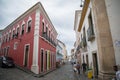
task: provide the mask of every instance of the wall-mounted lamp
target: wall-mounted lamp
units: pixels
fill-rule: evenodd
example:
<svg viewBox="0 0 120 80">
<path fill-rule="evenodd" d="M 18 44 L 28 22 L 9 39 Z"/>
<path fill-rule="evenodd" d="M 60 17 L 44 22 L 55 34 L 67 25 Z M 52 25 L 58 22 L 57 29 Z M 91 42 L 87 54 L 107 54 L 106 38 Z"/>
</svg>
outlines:
<svg viewBox="0 0 120 80">
<path fill-rule="evenodd" d="M 81 1 L 80 7 L 83 7 L 84 3 L 84 1 L 82 0 Z"/>
</svg>

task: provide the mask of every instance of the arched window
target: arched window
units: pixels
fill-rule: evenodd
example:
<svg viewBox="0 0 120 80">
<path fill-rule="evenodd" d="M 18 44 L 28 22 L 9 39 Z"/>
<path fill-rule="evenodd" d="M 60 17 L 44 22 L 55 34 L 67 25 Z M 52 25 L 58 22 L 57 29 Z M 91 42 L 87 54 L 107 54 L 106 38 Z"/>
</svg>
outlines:
<svg viewBox="0 0 120 80">
<path fill-rule="evenodd" d="M 25 22 L 23 20 L 21 27 L 21 35 L 25 34 L 24 33 L 24 31 L 25 27 L 24 29 L 25 25 Z"/>
<path fill-rule="evenodd" d="M 9 36 L 8 40 L 10 41 L 11 37 L 11 29 L 9 32 Z"/>
<path fill-rule="evenodd" d="M 18 37 L 19 33 L 19 29 L 20 31 L 19 26 L 18 24 L 16 31 L 16 33 L 15 37 Z"/>
<path fill-rule="evenodd" d="M 42 32 L 44 35 L 44 22 L 42 22 Z"/>
<path fill-rule="evenodd" d="M 15 37 L 15 27 L 12 32 L 12 39 L 16 38 Z"/>
<path fill-rule="evenodd" d="M 29 17 L 27 23 L 26 32 L 30 33 L 29 32 L 31 31 L 32 23 L 32 19 L 33 18 Z"/>
<path fill-rule="evenodd" d="M 31 30 L 31 26 L 32 20 L 28 21 L 27 33 L 28 32 L 32 31 Z"/>
</svg>

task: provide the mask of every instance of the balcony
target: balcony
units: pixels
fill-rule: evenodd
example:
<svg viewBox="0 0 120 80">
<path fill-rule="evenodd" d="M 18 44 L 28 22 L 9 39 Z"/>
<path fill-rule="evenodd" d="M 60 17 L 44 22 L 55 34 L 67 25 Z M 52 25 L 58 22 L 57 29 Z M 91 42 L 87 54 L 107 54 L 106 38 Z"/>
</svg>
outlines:
<svg viewBox="0 0 120 80">
<path fill-rule="evenodd" d="M 17 32 L 18 33 L 14 34 L 14 38 L 18 38 L 19 33 Z"/>
<path fill-rule="evenodd" d="M 92 27 L 89 27 L 87 31 L 88 39 L 88 41 L 92 41 L 95 37 L 94 32 Z"/>
<path fill-rule="evenodd" d="M 81 42 L 80 43 L 80 48 L 85 48 L 87 46 L 86 37 L 83 37 Z"/>
<path fill-rule="evenodd" d="M 49 42 L 55 46 L 56 46 L 56 43 L 45 33 L 47 32 L 43 32 L 42 37 L 43 37 Z"/>
<path fill-rule="evenodd" d="M 47 36 L 46 32 L 43 32 L 42 34 L 42 38 L 43 36 L 46 40 Z"/>
<path fill-rule="evenodd" d="M 83 47 L 86 47 L 87 46 L 86 37 L 83 37 L 82 39 Z"/>
<path fill-rule="evenodd" d="M 80 47 L 81 49 L 80 43 L 77 48 L 77 51 L 79 51 Z"/>
</svg>

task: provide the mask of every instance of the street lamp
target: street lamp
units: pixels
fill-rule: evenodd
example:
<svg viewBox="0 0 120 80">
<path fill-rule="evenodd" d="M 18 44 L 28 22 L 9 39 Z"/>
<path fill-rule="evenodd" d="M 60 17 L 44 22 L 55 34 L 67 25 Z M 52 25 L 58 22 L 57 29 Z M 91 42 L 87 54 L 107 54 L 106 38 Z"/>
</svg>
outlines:
<svg viewBox="0 0 120 80">
<path fill-rule="evenodd" d="M 82 0 L 81 1 L 80 7 L 83 7 L 84 3 L 84 1 Z M 83 3 L 83 4 L 82 5 L 82 3 Z"/>
</svg>

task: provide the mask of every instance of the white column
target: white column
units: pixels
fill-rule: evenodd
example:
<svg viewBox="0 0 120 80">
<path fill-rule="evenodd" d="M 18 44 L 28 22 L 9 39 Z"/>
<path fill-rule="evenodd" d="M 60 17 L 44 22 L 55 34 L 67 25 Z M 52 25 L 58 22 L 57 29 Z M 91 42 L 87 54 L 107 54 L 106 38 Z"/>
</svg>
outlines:
<svg viewBox="0 0 120 80">
<path fill-rule="evenodd" d="M 31 71 L 37 74 L 39 74 L 39 70 L 38 61 L 38 55 L 39 41 L 39 28 L 40 22 L 39 24 L 40 20 L 40 10 L 38 8 L 36 11 L 35 19 L 35 23 L 34 36 L 34 40 L 33 44 L 34 42 L 33 47 L 33 59 L 32 64 Z"/>
</svg>

